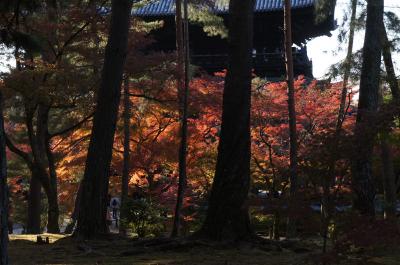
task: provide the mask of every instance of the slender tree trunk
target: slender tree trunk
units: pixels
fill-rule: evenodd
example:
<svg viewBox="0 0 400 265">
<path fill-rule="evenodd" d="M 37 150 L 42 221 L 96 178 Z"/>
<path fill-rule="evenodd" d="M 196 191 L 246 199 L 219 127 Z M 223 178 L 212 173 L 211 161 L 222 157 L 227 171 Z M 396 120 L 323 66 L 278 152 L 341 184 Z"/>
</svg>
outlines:
<svg viewBox="0 0 400 265">
<path fill-rule="evenodd" d="M 109 180 L 109 173 L 112 154 L 112 149 L 120 100 L 122 76 L 126 55 L 132 5 L 133 1 L 129 0 L 112 0 L 112 9 L 111 22 L 102 75 L 101 85 L 98 94 L 96 110 L 94 116 L 93 126 L 86 163 L 84 177 L 82 182 L 83 190 L 78 219 L 77 227 L 74 234 L 79 237 L 84 238 L 92 238 L 104 233 L 108 232 L 106 220 L 107 200 Z"/>
<path fill-rule="evenodd" d="M 47 194 L 48 202 L 48 213 L 47 232 L 50 233 L 58 234 L 60 233 L 59 224 L 59 215 L 58 198 L 57 193 L 55 190 L 51 189 L 50 193 Z"/>
<path fill-rule="evenodd" d="M 41 192 L 42 180 L 48 176 L 41 176 L 42 172 L 41 172 L 37 163 L 38 159 L 37 158 L 38 153 L 37 148 L 36 136 L 34 132 L 33 119 L 36 109 L 29 107 L 29 104 L 25 104 L 25 123 L 27 127 L 27 131 L 33 159 L 32 159 L 30 168 L 31 172 L 31 176 L 29 193 L 28 202 L 28 211 L 27 234 L 37 234 L 41 232 Z M 38 124 L 39 128 L 41 126 Z"/>
<path fill-rule="evenodd" d="M 199 236 L 214 240 L 245 240 L 252 236 L 253 232 L 250 227 L 247 199 L 250 182 L 250 123 L 252 64 L 253 32 L 253 16 L 254 0 L 245 1 L 239 0 L 231 0 L 229 6 L 229 54 L 228 69 L 224 87 L 222 121 L 215 176 L 209 200 L 207 215 Z"/>
<path fill-rule="evenodd" d="M 383 176 L 384 198 L 385 201 L 384 214 L 385 219 L 394 219 L 396 215 L 396 185 L 394 168 L 393 161 L 392 149 L 388 140 L 390 132 L 390 128 L 388 128 L 388 131 L 381 133 L 380 142 L 381 151 L 382 169 Z M 387 81 L 389 85 L 392 95 L 394 101 L 398 104 L 400 100 L 400 93 L 398 81 L 396 76 L 392 58 L 390 42 L 389 41 L 384 23 L 382 23 L 383 41 L 383 48 L 382 46 L 383 57 L 387 75 Z"/>
<path fill-rule="evenodd" d="M 34 164 L 40 174 L 42 185 L 46 194 L 48 203 L 48 209 L 47 232 L 52 233 L 60 233 L 59 224 L 59 210 L 58 203 L 57 180 L 53 156 L 50 148 L 50 144 L 48 134 L 48 123 L 49 107 L 39 103 L 37 112 L 36 133 L 32 136 L 36 139 L 32 143 L 34 159 Z"/>
<path fill-rule="evenodd" d="M 4 129 L 3 108 L 3 104 L 2 95 L 0 91 L 0 265 L 8 265 L 8 229 L 9 207 L 9 196 L 7 180 L 7 169 L 6 152 L 5 133 Z"/>
<path fill-rule="evenodd" d="M 384 194 L 384 215 L 385 219 L 393 220 L 396 216 L 396 193 L 394 167 L 393 162 L 392 151 L 390 145 L 388 141 L 388 133 L 381 133 L 380 136 L 381 157 L 382 163 L 383 182 Z"/>
<path fill-rule="evenodd" d="M 379 103 L 379 94 L 380 72 L 382 44 L 382 31 L 384 0 L 367 0 L 367 17 L 365 38 L 363 52 L 363 60 L 361 77 L 360 82 L 360 91 L 356 124 L 355 135 L 354 158 L 352 162 L 352 185 L 354 193 L 354 208 L 362 214 L 367 215 L 374 216 L 375 212 L 374 206 L 375 192 L 372 171 L 372 160 L 373 148 L 377 131 L 374 125 L 374 117 L 378 109 Z"/>
<path fill-rule="evenodd" d="M 28 204 L 27 227 L 27 231 L 25 231 L 29 234 L 37 234 L 41 233 L 41 184 L 38 178 L 33 173 L 31 177 L 30 182 L 28 200 Z"/>
<path fill-rule="evenodd" d="M 17 148 L 6 135 L 6 144 L 10 151 L 17 155 L 24 160 L 28 167 L 31 173 L 31 177 L 30 181 L 29 190 L 27 212 L 27 223 L 26 221 L 27 230 L 26 232 L 30 234 L 37 234 L 41 232 L 41 182 L 37 168 L 35 165 L 34 161 L 29 154 Z M 30 139 L 30 143 L 32 143 L 32 132 L 33 126 L 31 126 L 33 117 L 30 112 L 26 112 L 26 123 L 28 130 L 28 134 Z"/>
<path fill-rule="evenodd" d="M 290 0 L 285 0 L 284 13 L 285 53 L 286 63 L 287 84 L 288 88 L 288 100 L 290 140 L 290 204 L 290 208 L 293 209 L 295 201 L 297 190 L 297 143 L 296 120 L 295 99 L 294 78 L 293 67 L 292 44 L 293 46 L 292 37 L 291 10 L 291 4 Z M 296 232 L 295 218 L 289 216 L 287 226 L 287 237 L 291 237 L 295 236 Z"/>
<path fill-rule="evenodd" d="M 35 180 L 31 180 L 32 184 L 36 186 L 36 182 L 40 182 L 45 192 L 48 203 L 48 209 L 47 232 L 52 233 L 60 233 L 59 224 L 59 214 L 57 182 L 57 176 L 55 162 L 51 147 L 51 143 L 48 130 L 48 118 L 50 107 L 39 102 L 35 108 L 28 107 L 31 103 L 27 103 L 25 107 L 26 117 L 26 124 L 28 132 L 30 146 L 32 151 L 32 161 L 26 161 L 32 172 L 32 177 L 38 178 Z M 36 218 L 41 213 L 33 213 L 33 211 L 38 210 L 40 211 L 40 198 L 34 198 L 39 195 L 38 187 L 35 186 L 31 189 L 30 200 L 35 200 L 28 204 L 28 205 L 33 207 L 29 218 Z M 37 231 L 37 221 L 32 220 L 34 225 L 33 231 Z M 36 125 L 33 124 L 34 116 L 36 114 Z"/>
<path fill-rule="evenodd" d="M 278 241 L 279 239 L 280 241 L 280 214 L 279 210 L 277 210 L 274 212 L 273 227 L 273 239 Z"/>
<path fill-rule="evenodd" d="M 58 221 L 59 221 L 59 213 L 57 193 L 53 188 L 49 180 L 48 174 L 45 167 L 36 161 L 35 161 L 33 165 L 33 172 L 34 170 L 33 179 L 30 184 L 38 185 L 36 183 L 37 180 L 41 185 L 46 195 L 48 204 L 47 221 L 47 232 L 56 234 L 60 233 Z M 36 196 L 31 199 L 36 201 L 33 203 L 32 208 L 33 216 L 39 214 L 34 212 L 38 210 L 40 215 L 40 209 L 36 208 L 40 206 L 40 195 L 37 199 L 37 195 L 33 195 Z M 35 190 L 40 188 L 34 187 L 35 191 L 31 194 L 38 194 L 38 191 Z"/>
<path fill-rule="evenodd" d="M 345 58 L 344 73 L 343 80 L 341 97 L 339 110 L 336 128 L 338 134 L 341 130 L 342 126 L 345 116 L 346 100 L 348 92 L 348 84 L 350 75 L 352 58 L 354 42 L 354 38 L 356 22 L 357 6 L 358 0 L 351 0 L 351 15 L 349 35 L 349 39 L 346 60 Z"/>
<path fill-rule="evenodd" d="M 39 234 L 41 231 L 41 184 L 36 171 L 34 167 L 34 162 L 32 158 L 26 153 L 19 149 L 10 142 L 12 141 L 7 141 L 7 145 L 10 150 L 21 157 L 27 165 L 31 173 L 31 177 L 30 181 L 29 190 L 27 210 L 26 223 L 26 232 L 29 234 Z M 27 108 L 28 104 L 25 104 L 25 123 L 28 129 L 28 133 L 32 151 L 33 129 L 33 112 L 30 108 Z M 14 55 L 16 60 L 16 67 L 18 71 L 22 71 L 21 60 L 21 55 L 18 46 L 16 46 Z M 31 54 L 26 54 L 25 57 L 29 58 L 33 61 Z M 17 27 L 18 30 L 18 24 Z"/>
<path fill-rule="evenodd" d="M 79 211 L 79 207 L 82 195 L 82 186 L 80 183 L 79 185 L 75 200 L 74 209 L 71 216 L 71 221 L 67 226 L 64 232 L 65 234 L 69 234 L 73 233 L 78 217 Z"/>
<path fill-rule="evenodd" d="M 45 141 L 46 153 L 48 162 L 49 178 L 51 188 L 53 195 L 53 204 L 51 213 L 52 215 L 52 222 L 48 221 L 48 224 L 53 224 L 50 226 L 48 225 L 48 230 L 49 228 L 50 227 L 50 230 L 54 233 L 59 233 L 60 231 L 58 222 L 59 220 L 59 213 L 58 196 L 58 192 L 57 175 L 55 161 L 53 152 L 51 149 L 51 142 L 49 137 L 48 126 L 46 126 L 46 132 Z"/>
<path fill-rule="evenodd" d="M 272 182 L 272 187 L 270 192 L 272 195 L 274 199 L 279 199 L 279 196 L 276 190 L 276 181 L 277 181 L 276 177 L 275 166 L 273 160 L 273 155 L 272 144 L 267 144 L 268 148 L 268 154 L 269 158 L 270 166 L 272 169 L 272 173 L 273 177 Z M 275 240 L 280 240 L 280 232 L 281 218 L 280 209 L 276 209 L 274 210 L 273 219 L 272 232 L 272 236 L 271 238 Z"/>
<path fill-rule="evenodd" d="M 125 207 L 126 201 L 128 197 L 128 192 L 130 176 L 129 177 L 130 169 L 130 130 L 131 108 L 131 104 L 129 94 L 129 78 L 130 77 L 126 76 L 124 82 L 124 112 L 123 116 L 124 124 L 124 145 L 123 162 L 124 160 L 122 177 L 121 196 L 121 210 L 122 208 L 120 219 L 122 221 L 120 225 L 120 233 L 124 235 L 126 234 L 126 228 L 124 224 L 125 214 Z"/>
<path fill-rule="evenodd" d="M 388 38 L 386 29 L 384 24 L 382 22 L 383 32 L 383 45 L 382 50 L 384 62 L 387 74 L 387 81 L 389 84 L 393 98 L 396 102 L 400 101 L 400 91 L 399 84 L 397 79 L 393 62 L 392 58 L 391 45 Z"/>
<path fill-rule="evenodd" d="M 343 80 L 340 103 L 332 147 L 331 159 L 328 171 L 328 177 L 322 176 L 323 191 L 321 213 L 322 232 L 323 240 L 323 253 L 325 253 L 327 249 L 327 244 L 329 224 L 334 214 L 334 207 L 331 194 L 330 189 L 334 184 L 335 180 L 335 169 L 338 156 L 338 146 L 342 129 L 343 122 L 345 121 L 345 117 L 346 101 L 348 93 L 348 85 L 350 76 L 353 52 L 355 30 L 356 22 L 357 6 L 358 0 L 351 0 L 351 13 L 349 35 L 349 39 L 346 58 L 345 60 Z"/>
<path fill-rule="evenodd" d="M 183 0 L 184 8 L 184 17 L 183 26 L 184 24 L 183 38 L 180 40 L 177 39 L 177 43 L 183 42 L 183 47 L 179 47 L 183 50 L 177 53 L 184 53 L 184 55 L 179 55 L 184 58 L 184 64 L 183 71 L 184 77 L 183 88 L 178 91 L 180 100 L 181 116 L 181 141 L 179 151 L 179 175 L 178 192 L 176 206 L 175 211 L 173 228 L 171 236 L 174 237 L 178 236 L 179 234 L 181 218 L 181 210 L 183 202 L 187 179 L 187 137 L 188 101 L 190 80 L 189 79 L 189 65 L 190 61 L 189 54 L 189 33 L 188 10 L 188 4 L 187 0 Z M 177 31 L 179 26 L 177 18 Z M 177 16 L 182 15 L 177 12 Z M 178 75 L 181 76 L 182 72 Z M 182 63 L 181 61 L 178 65 Z"/>
</svg>

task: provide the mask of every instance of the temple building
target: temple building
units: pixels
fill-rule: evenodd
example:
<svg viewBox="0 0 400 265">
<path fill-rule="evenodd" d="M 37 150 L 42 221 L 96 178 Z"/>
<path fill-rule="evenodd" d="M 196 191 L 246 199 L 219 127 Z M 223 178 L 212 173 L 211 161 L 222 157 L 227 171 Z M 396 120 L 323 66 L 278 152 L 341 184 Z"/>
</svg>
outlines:
<svg viewBox="0 0 400 265">
<path fill-rule="evenodd" d="M 282 78 L 285 74 L 283 20 L 283 0 L 256 0 L 254 18 L 254 46 L 253 53 L 255 73 L 260 77 L 275 78 Z M 319 0 L 292 0 L 292 22 L 293 42 L 297 47 L 293 49 L 295 75 L 304 75 L 312 78 L 312 62 L 307 55 L 307 41 L 318 36 L 328 35 L 335 28 L 334 11 L 334 5 L 321 20 L 317 23 L 315 7 Z M 226 68 L 227 60 L 227 39 L 220 36 L 209 36 L 198 23 L 191 23 L 189 29 L 191 63 L 209 72 L 219 71 Z M 170 52 L 175 50 L 175 0 L 160 0 L 155 1 L 136 10 L 135 15 L 147 21 L 164 20 L 164 26 L 153 32 L 155 42 L 150 49 L 160 51 Z M 223 18 L 225 25 L 229 19 L 228 10 L 227 0 L 217 0 L 210 10 L 215 14 Z"/>
</svg>

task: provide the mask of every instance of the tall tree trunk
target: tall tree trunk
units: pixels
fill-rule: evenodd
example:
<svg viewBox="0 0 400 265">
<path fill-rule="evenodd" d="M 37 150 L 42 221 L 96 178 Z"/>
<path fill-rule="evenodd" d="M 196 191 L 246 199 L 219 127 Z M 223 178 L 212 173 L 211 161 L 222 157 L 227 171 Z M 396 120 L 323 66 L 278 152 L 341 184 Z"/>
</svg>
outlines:
<svg viewBox="0 0 400 265">
<path fill-rule="evenodd" d="M 332 147 L 330 164 L 328 170 L 328 176 L 322 176 L 322 181 L 323 191 L 321 213 L 322 232 L 323 240 L 323 253 L 325 253 L 327 249 L 328 230 L 330 221 L 334 214 L 334 207 L 331 196 L 330 188 L 334 185 L 335 179 L 336 164 L 338 157 L 338 146 L 342 129 L 343 122 L 345 121 L 345 117 L 346 101 L 348 93 L 348 85 L 350 76 L 353 52 L 355 30 L 356 22 L 357 6 L 358 0 L 351 0 L 351 13 L 348 45 L 346 58 L 344 64 L 344 71 L 342 88 L 339 108 L 334 137 Z"/>
<path fill-rule="evenodd" d="M 295 99 L 294 78 L 293 67 L 292 44 L 293 46 L 292 37 L 291 10 L 291 4 L 290 0 L 285 0 L 284 13 L 284 24 L 285 46 L 286 70 L 287 77 L 288 95 L 289 124 L 290 146 L 290 208 L 293 209 L 295 201 L 297 190 L 297 143 L 296 120 Z M 287 226 L 287 237 L 293 237 L 296 233 L 295 218 L 289 216 Z"/>
<path fill-rule="evenodd" d="M 2 95 L 0 91 L 0 265 L 8 265 L 8 229 L 9 207 L 9 196 L 7 180 L 7 171 L 6 152 L 5 133 L 4 129 L 3 108 L 3 104 Z"/>
<path fill-rule="evenodd" d="M 393 220 L 396 216 L 396 191 L 394 167 L 393 162 L 392 151 L 390 145 L 388 141 L 388 133 L 380 133 L 380 146 L 381 150 L 382 170 L 383 177 L 384 199 L 384 215 L 385 219 Z"/>
<path fill-rule="evenodd" d="M 348 84 L 350 75 L 352 59 L 353 52 L 354 40 L 356 22 L 357 6 L 358 0 L 351 0 L 351 17 L 350 22 L 349 39 L 347 53 L 345 61 L 344 70 L 342 89 L 341 96 L 340 104 L 337 122 L 336 127 L 336 133 L 340 133 L 345 116 L 346 101 L 348 92 Z"/>
<path fill-rule="evenodd" d="M 74 234 L 79 237 L 86 238 L 92 238 L 103 233 L 108 233 L 106 218 L 107 200 L 109 180 L 109 175 L 113 143 L 120 100 L 121 85 L 126 54 L 132 5 L 133 1 L 129 0 L 112 0 L 112 8 L 111 23 L 109 33 L 108 41 L 105 53 L 105 59 L 102 74 L 101 85 L 98 94 L 96 110 L 94 116 L 93 126 L 86 163 L 84 177 L 82 182 L 83 188 L 82 198 L 79 213 L 77 227 Z"/>
<path fill-rule="evenodd" d="M 41 172 L 37 163 L 37 147 L 36 136 L 34 132 L 33 120 L 35 109 L 31 108 L 29 104 L 25 104 L 25 125 L 27 126 L 27 130 L 29 141 L 31 147 L 33 160 L 29 161 L 32 163 L 30 164 L 27 162 L 30 166 L 31 174 L 30 187 L 29 191 L 28 204 L 28 212 L 27 233 L 32 234 L 37 234 L 41 232 L 41 192 L 42 180 L 48 176 L 41 176 L 42 172 Z"/>
<path fill-rule="evenodd" d="M 130 128 L 131 122 L 130 124 L 131 114 L 131 105 L 129 93 L 129 77 L 125 75 L 124 86 L 124 112 L 123 116 L 124 124 L 124 138 L 123 169 L 122 175 L 121 194 L 121 208 L 122 210 L 120 214 L 120 220 L 122 220 L 120 227 L 120 233 L 124 235 L 126 234 L 126 227 L 124 223 L 126 209 L 125 208 L 126 201 L 128 197 L 129 180 L 130 180 L 129 174 L 130 172 Z"/>
<path fill-rule="evenodd" d="M 386 29 L 384 23 L 382 23 L 383 30 L 383 45 L 382 50 L 385 67 L 387 74 L 387 81 L 389 84 L 393 98 L 396 102 L 400 101 L 400 91 L 399 84 L 397 79 L 393 62 L 392 58 L 391 45 L 388 38 Z"/>
<path fill-rule="evenodd" d="M 29 234 L 37 234 L 41 233 L 41 184 L 37 176 L 35 176 L 33 172 L 30 181 L 28 200 L 27 223 L 27 228 L 26 232 Z"/>
<path fill-rule="evenodd" d="M 51 193 L 47 193 L 48 205 L 48 211 L 47 232 L 49 233 L 53 233 L 57 234 L 60 233 L 59 224 L 59 212 L 58 199 L 57 192 L 52 188 L 50 192 Z"/>
<path fill-rule="evenodd" d="M 392 149 L 389 142 L 388 143 L 389 132 L 387 131 L 381 133 L 380 145 L 381 149 L 382 170 L 383 176 L 384 198 L 385 201 L 384 214 L 385 219 L 394 219 L 396 215 L 396 185 L 394 168 L 393 161 Z M 383 41 L 383 48 L 382 46 L 383 57 L 387 75 L 387 81 L 389 84 L 393 99 L 399 105 L 400 97 L 400 93 L 398 81 L 396 76 L 392 58 L 391 50 L 391 46 L 388 38 L 386 29 L 384 23 L 382 23 Z M 389 130 L 391 129 L 387 128 Z"/>
<path fill-rule="evenodd" d="M 30 155 L 17 148 L 8 138 L 6 142 L 8 148 L 14 153 L 19 156 L 24 160 L 28 167 L 31 173 L 31 178 L 30 180 L 28 200 L 26 222 L 26 232 L 29 234 L 36 234 L 41 233 L 41 184 L 34 166 L 34 161 Z M 34 110 L 28 108 L 29 104 L 25 104 L 25 123 L 28 129 L 28 134 L 32 151 L 33 131 L 33 120 Z M 16 67 L 18 71 L 22 71 L 21 60 L 21 54 L 18 46 L 16 46 L 14 55 L 16 60 Z M 31 54 L 25 54 L 26 59 L 34 60 Z M 17 29 L 19 27 L 17 24 Z"/>
<path fill-rule="evenodd" d="M 188 123 L 187 125 L 188 114 L 188 101 L 190 80 L 189 79 L 189 65 L 190 61 L 189 54 L 189 32 L 188 9 L 188 4 L 187 0 L 183 0 L 184 8 L 184 17 L 183 26 L 184 24 L 183 38 L 180 40 L 177 39 L 177 43 L 183 42 L 183 47 L 179 47 L 183 50 L 178 51 L 178 53 L 184 53 L 184 55 L 179 55 L 184 58 L 184 65 L 183 69 L 178 69 L 183 71 L 184 77 L 183 88 L 178 91 L 179 95 L 181 119 L 181 141 L 179 151 L 179 175 L 178 192 L 176 206 L 175 211 L 173 228 L 171 236 L 175 237 L 179 235 L 180 224 L 181 220 L 181 210 L 183 203 L 187 180 L 187 132 Z M 177 18 L 177 31 L 179 26 Z M 177 12 L 177 16 L 182 15 Z M 179 72 L 179 76 L 183 75 Z M 177 34 L 177 35 L 182 34 L 177 32 Z M 180 2 L 179 0 L 176 2 Z"/>
<path fill-rule="evenodd" d="M 47 179 L 47 183 L 43 186 L 47 196 L 48 206 L 48 210 L 47 231 L 50 233 L 60 233 L 59 224 L 59 210 L 58 201 L 57 178 L 54 157 L 51 148 L 51 139 L 49 138 L 48 127 L 48 118 L 50 107 L 39 103 L 38 112 L 38 123 L 41 122 L 41 126 L 38 126 L 37 131 L 38 155 L 41 157 L 38 157 L 37 162 L 42 169 L 42 172 L 46 172 Z M 45 62 L 51 63 L 55 63 L 57 59 L 54 53 L 54 46 L 57 46 L 58 42 L 57 37 L 58 33 L 55 26 L 54 28 L 49 36 L 48 46 L 42 52 L 42 57 Z M 45 0 L 46 5 L 47 17 L 50 23 L 57 26 L 59 18 L 59 0 Z M 45 188 L 46 184 L 49 188 Z"/>
<path fill-rule="evenodd" d="M 230 0 L 229 9 L 229 58 L 223 98 L 223 106 L 222 121 L 215 176 L 209 200 L 209 205 L 205 221 L 198 235 L 213 240 L 244 240 L 252 236 L 249 219 L 247 200 L 250 182 L 250 123 L 252 64 L 253 32 L 253 16 L 254 0 L 245 1 L 239 0 Z"/>
<path fill-rule="evenodd" d="M 377 111 L 379 103 L 379 94 L 380 72 L 382 44 L 382 29 L 384 4 L 384 0 L 367 0 L 367 17 L 365 38 L 363 52 L 363 60 L 361 77 L 360 82 L 360 91 L 355 132 L 355 142 L 353 159 L 352 164 L 352 185 L 354 193 L 354 208 L 362 214 L 367 215 L 374 216 L 375 212 L 374 206 L 375 192 L 372 171 L 372 158 L 373 150 L 376 134 L 376 128 L 374 128 L 374 117 Z"/>
<path fill-rule="evenodd" d="M 182 93 L 184 90 L 184 74 L 185 70 L 184 65 L 184 39 L 182 13 L 182 0 L 175 0 L 176 13 L 175 16 L 176 38 L 177 65 L 177 90 L 180 107 L 182 102 Z M 179 235 L 180 219 L 180 208 L 181 210 L 180 201 L 180 191 L 182 175 L 184 173 L 186 173 L 186 166 L 187 165 L 183 166 L 182 162 L 182 157 L 181 153 L 182 149 L 182 141 L 183 135 L 181 135 L 181 144 L 179 150 L 179 175 L 178 192 L 176 206 L 174 216 L 173 229 L 172 227 L 171 237 L 175 237 Z M 180 115 L 182 115 L 181 107 L 180 109 Z"/>
<path fill-rule="evenodd" d="M 60 233 L 59 224 L 59 211 L 58 200 L 57 181 L 57 177 L 54 158 L 52 153 L 48 130 L 48 117 L 50 108 L 39 103 L 38 112 L 37 125 L 37 129 L 38 155 L 37 163 L 44 175 L 46 175 L 46 184 L 43 184 L 47 196 L 48 206 L 48 210 L 47 231 L 50 233 Z M 46 190 L 46 185 L 48 187 Z"/>
<path fill-rule="evenodd" d="M 52 233 L 60 233 L 58 221 L 59 221 L 59 214 L 57 186 L 57 182 L 54 161 L 50 148 L 50 143 L 48 137 L 48 123 L 49 107 L 39 103 L 37 110 L 36 133 L 33 133 L 32 125 L 27 129 L 31 131 L 31 144 L 34 160 L 34 166 L 38 173 L 39 180 L 40 180 L 47 197 L 48 205 L 48 209 L 47 232 Z M 49 153 L 51 157 L 48 157 Z"/>
<path fill-rule="evenodd" d="M 26 232 L 30 234 L 37 234 L 41 232 L 41 182 L 36 167 L 34 166 L 34 162 L 31 156 L 27 153 L 16 147 L 6 135 L 6 143 L 9 150 L 24 160 L 28 167 L 31 173 L 31 177 L 30 181 L 29 190 L 27 212 L 27 223 L 26 221 L 27 230 Z M 28 128 L 28 133 L 30 139 L 31 137 L 31 128 L 32 130 L 31 121 L 33 116 L 28 112 L 26 112 L 26 124 Z"/>
</svg>

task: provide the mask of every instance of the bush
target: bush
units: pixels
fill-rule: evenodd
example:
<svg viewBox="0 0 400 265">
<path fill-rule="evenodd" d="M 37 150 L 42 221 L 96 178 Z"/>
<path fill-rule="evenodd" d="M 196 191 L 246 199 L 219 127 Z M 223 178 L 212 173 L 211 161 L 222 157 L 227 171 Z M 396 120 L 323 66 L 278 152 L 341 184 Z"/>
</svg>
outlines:
<svg viewBox="0 0 400 265">
<path fill-rule="evenodd" d="M 121 210 L 125 218 L 121 221 L 135 233 L 141 238 L 148 236 L 160 236 L 166 230 L 164 222 L 166 218 L 166 210 L 157 204 L 148 199 L 143 198 L 139 199 L 134 199 L 128 198 L 124 206 Z"/>
</svg>

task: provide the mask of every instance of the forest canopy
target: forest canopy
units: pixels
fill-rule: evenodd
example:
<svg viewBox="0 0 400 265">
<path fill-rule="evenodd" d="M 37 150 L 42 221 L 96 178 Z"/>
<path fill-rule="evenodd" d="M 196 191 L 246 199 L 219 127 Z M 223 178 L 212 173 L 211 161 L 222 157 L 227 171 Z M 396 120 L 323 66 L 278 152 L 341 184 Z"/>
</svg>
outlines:
<svg viewBox="0 0 400 265">
<path fill-rule="evenodd" d="M 307 40 L 334 31 L 334 12 L 338 2 L 331 0 L 311 1 L 228 0 L 224 1 L 172 0 L 149 1 L 113 0 L 47 0 L 41 1 L 7 0 L 0 3 L 0 52 L 8 56 L 0 77 L 0 265 L 69 262 L 137 264 L 140 257 L 154 265 L 147 255 L 166 260 L 175 255 L 167 264 L 265 264 L 270 254 L 271 264 L 293 264 L 282 251 L 289 251 L 300 264 L 396 264 L 400 236 L 400 179 L 399 80 L 396 65 L 400 20 L 397 13 L 385 10 L 385 0 L 345 0 L 346 12 L 341 25 L 337 25 L 339 49 L 345 49 L 347 57 L 339 63 L 331 62 L 329 73 L 322 79 L 313 78 L 313 61 L 307 56 Z M 355 50 L 355 34 L 364 34 L 363 49 Z M 186 255 L 195 250 L 207 257 L 192 260 Z M 62 261 L 52 256 L 51 251 L 62 248 Z M 237 260 L 218 258 L 237 251 Z M 35 260 L 24 260 L 24 254 Z"/>
</svg>

